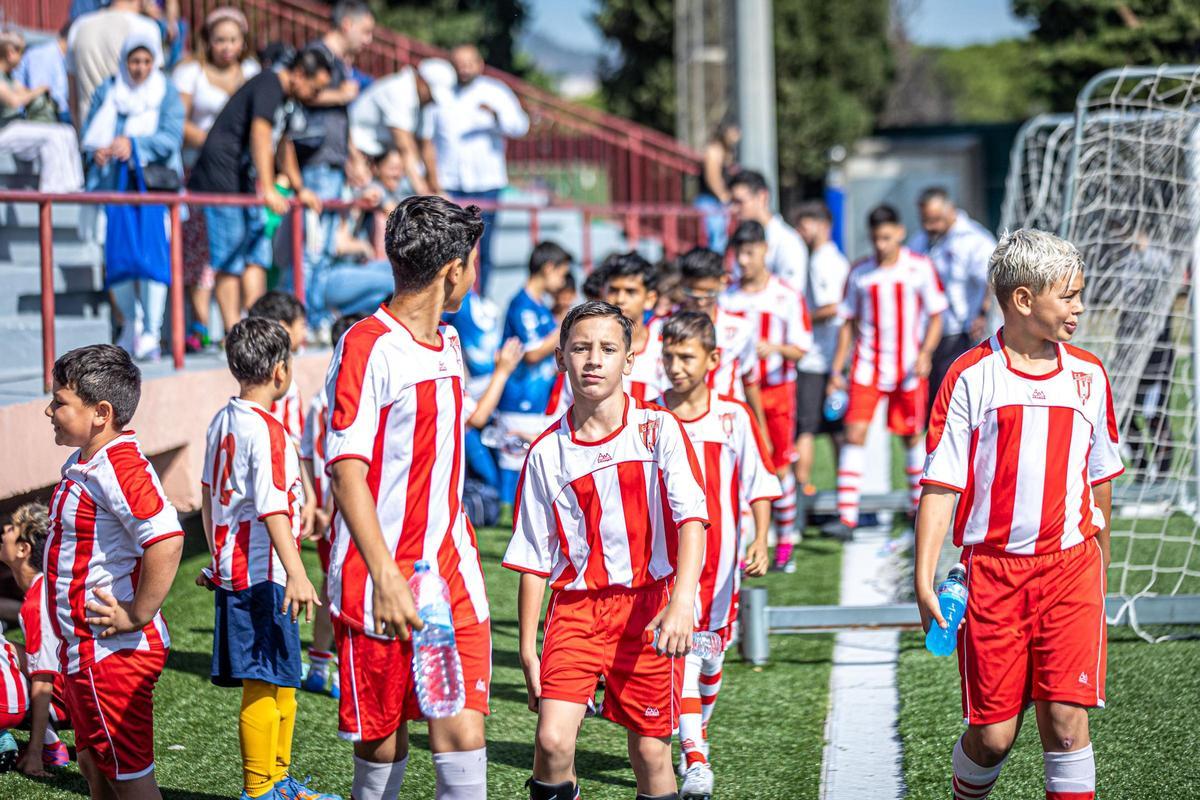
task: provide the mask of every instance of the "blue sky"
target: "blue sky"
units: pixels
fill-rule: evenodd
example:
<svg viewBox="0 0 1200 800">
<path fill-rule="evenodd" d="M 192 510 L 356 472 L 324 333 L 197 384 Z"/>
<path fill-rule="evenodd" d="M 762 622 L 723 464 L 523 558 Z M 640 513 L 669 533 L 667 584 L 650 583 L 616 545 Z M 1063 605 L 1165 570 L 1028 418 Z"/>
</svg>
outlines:
<svg viewBox="0 0 1200 800">
<path fill-rule="evenodd" d="M 919 44 L 958 46 L 1018 36 L 1027 30 L 1011 15 L 1009 0 L 917 0 L 908 26 L 911 37 Z M 587 51 L 601 49 L 601 42 L 588 17 L 596 5 L 594 0 L 531 0 L 532 16 L 532 29 L 561 43 Z"/>
</svg>

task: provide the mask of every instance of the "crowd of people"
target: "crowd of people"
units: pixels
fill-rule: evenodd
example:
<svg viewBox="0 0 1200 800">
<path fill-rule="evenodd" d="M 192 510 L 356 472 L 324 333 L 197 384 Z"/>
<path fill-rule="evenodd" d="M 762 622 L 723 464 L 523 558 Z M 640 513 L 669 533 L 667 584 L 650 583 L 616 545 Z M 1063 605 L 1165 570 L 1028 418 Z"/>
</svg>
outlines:
<svg viewBox="0 0 1200 800">
<path fill-rule="evenodd" d="M 288 198 L 295 197 L 307 211 L 304 268 L 305 301 L 315 341 L 328 343 L 335 318 L 378 305 L 391 293 L 389 267 L 372 249 L 373 208 L 386 212 L 409 194 L 442 194 L 462 200 L 496 201 L 508 182 L 503 141 L 526 134 L 530 121 L 508 85 L 484 74 L 484 61 L 473 44 L 454 47 L 448 60 L 430 59 L 374 81 L 354 65 L 372 39 L 376 20 L 363 0 L 342 0 L 333 7 L 329 31 L 300 49 L 269 42 L 255 53 L 246 17 L 236 7 L 217 7 L 197 21 L 194 51 L 187 48 L 189 25 L 175 0 L 83 0 L 72 4 L 71 19 L 54 38 L 28 48 L 19 30 L 0 30 L 0 151 L 37 165 L 38 189 L 54 193 L 149 190 L 261 195 L 262 206 L 189 206 L 183 228 L 184 278 L 188 299 L 187 348 L 200 351 L 222 337 L 269 288 L 291 288 L 290 247 L 274 241 L 289 242 Z M 160 269 L 114 269 L 107 282 L 119 330 L 116 342 L 140 361 L 161 357 L 167 286 Z M 90 212 L 81 226 L 84 235 L 108 247 L 129 249 L 126 235 Z M 492 211 L 487 211 L 479 278 L 485 291 L 491 269 Z M 322 210 L 330 201 L 355 201 L 353 215 Z M 144 209 L 142 215 L 157 214 L 168 225 L 162 209 Z M 221 320 L 211 319 L 214 298 Z"/>
</svg>

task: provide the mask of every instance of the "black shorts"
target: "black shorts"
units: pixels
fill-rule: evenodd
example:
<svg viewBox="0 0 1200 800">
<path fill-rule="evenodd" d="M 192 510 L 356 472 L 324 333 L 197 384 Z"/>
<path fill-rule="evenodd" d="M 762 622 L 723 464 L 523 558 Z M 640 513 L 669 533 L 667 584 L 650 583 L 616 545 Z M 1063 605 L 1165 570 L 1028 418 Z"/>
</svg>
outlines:
<svg viewBox="0 0 1200 800">
<path fill-rule="evenodd" d="M 826 391 L 830 375 L 798 371 L 796 379 L 797 401 L 796 405 L 798 434 L 819 434 L 824 433 L 833 434 L 842 431 L 842 421 L 830 422 L 825 419 L 823 409 L 826 397 Z"/>
</svg>

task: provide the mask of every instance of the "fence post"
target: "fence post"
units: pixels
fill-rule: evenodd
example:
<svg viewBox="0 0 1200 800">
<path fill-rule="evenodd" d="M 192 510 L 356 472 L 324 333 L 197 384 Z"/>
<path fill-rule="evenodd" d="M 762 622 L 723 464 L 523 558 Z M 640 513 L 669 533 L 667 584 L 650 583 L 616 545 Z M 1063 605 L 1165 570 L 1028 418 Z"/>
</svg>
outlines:
<svg viewBox="0 0 1200 800">
<path fill-rule="evenodd" d="M 304 232 L 305 208 L 298 203 L 294 203 L 292 211 L 292 256 L 293 292 L 295 296 L 301 303 L 305 303 L 304 254 Z"/>
<path fill-rule="evenodd" d="M 183 266 L 181 202 L 177 201 L 170 205 L 170 227 L 171 231 L 170 252 L 170 265 L 171 273 L 170 296 L 172 318 L 171 325 L 171 344 L 173 363 L 176 370 L 184 368 L 185 344 Z"/>
<path fill-rule="evenodd" d="M 583 266 L 586 274 L 591 272 L 593 266 L 592 249 L 592 233 L 591 229 L 592 221 L 592 215 L 591 211 L 585 208 L 582 212 L 582 251 Z"/>
<path fill-rule="evenodd" d="M 539 213 L 538 208 L 530 208 L 530 234 L 532 246 L 536 247 L 540 238 Z"/>
<path fill-rule="evenodd" d="M 667 259 L 672 259 L 678 254 L 679 248 L 678 214 L 675 212 L 665 212 L 663 219 L 664 230 L 663 234 L 664 246 L 664 254 Z"/>
<path fill-rule="evenodd" d="M 754 666 L 764 666 L 769 661 L 769 648 L 767 610 L 767 591 L 765 587 L 743 587 L 741 593 L 739 615 L 742 625 L 740 648 L 743 659 Z"/>
<path fill-rule="evenodd" d="M 39 233 L 41 280 L 41 314 L 43 370 L 44 389 L 47 393 L 51 392 L 53 381 L 53 367 L 55 359 L 55 304 L 53 262 L 53 234 L 50 202 L 42 199 L 39 203 Z"/>
<path fill-rule="evenodd" d="M 640 219 L 637 211 L 633 210 L 626 211 L 626 233 L 628 249 L 632 251 L 637 249 L 640 238 Z"/>
</svg>

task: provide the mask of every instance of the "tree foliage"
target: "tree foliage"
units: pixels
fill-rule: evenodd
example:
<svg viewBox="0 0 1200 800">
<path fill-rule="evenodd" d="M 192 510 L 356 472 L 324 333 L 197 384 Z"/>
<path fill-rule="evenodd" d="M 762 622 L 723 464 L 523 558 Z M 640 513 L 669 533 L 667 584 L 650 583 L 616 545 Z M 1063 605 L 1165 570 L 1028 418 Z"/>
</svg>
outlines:
<svg viewBox="0 0 1200 800">
<path fill-rule="evenodd" d="M 602 61 L 599 78 L 604 104 L 611 112 L 674 135 L 676 99 L 673 55 L 674 45 L 673 0 L 601 0 L 598 10 L 593 17 L 594 23 L 605 39 L 619 47 L 618 56 Z"/>
<path fill-rule="evenodd" d="M 526 20 L 528 10 L 526 0 L 384 0 L 380 13 L 380 22 L 409 36 L 445 48 L 464 42 L 476 42 L 488 64 L 502 70 L 524 75 L 530 67 L 530 63 L 518 53 L 516 40 Z"/>
<path fill-rule="evenodd" d="M 1105 69 L 1127 65 L 1156 65 L 1166 63 L 1194 64 L 1200 55 L 1200 4 L 1191 0 L 1013 0 L 1013 10 L 1016 15 L 1035 23 L 1029 53 L 1030 72 L 1036 76 L 1036 91 L 1055 110 L 1068 111 L 1073 109 L 1077 94 L 1091 77 Z"/>
</svg>

